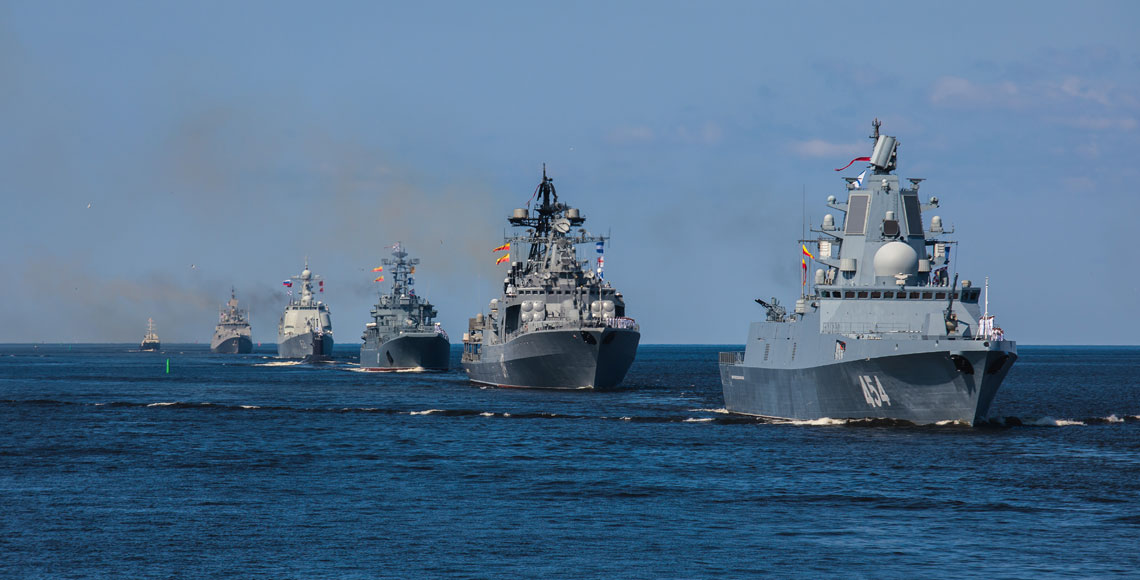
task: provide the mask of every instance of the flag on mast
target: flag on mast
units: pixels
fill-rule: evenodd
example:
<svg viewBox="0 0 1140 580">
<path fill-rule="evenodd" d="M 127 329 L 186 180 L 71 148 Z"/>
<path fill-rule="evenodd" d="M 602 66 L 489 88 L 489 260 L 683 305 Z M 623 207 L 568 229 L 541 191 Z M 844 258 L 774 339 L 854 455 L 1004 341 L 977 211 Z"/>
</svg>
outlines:
<svg viewBox="0 0 1140 580">
<path fill-rule="evenodd" d="M 379 272 L 383 271 L 383 267 L 381 266 L 379 266 L 372 269 L 372 272 Z"/>
<path fill-rule="evenodd" d="M 508 242 L 498 247 L 493 249 L 492 252 L 496 252 L 510 249 L 510 243 Z"/>
<path fill-rule="evenodd" d="M 841 168 L 835 169 L 835 171 L 842 171 L 846 169 L 856 162 L 862 161 L 867 162 L 871 161 L 869 156 L 867 157 L 857 157 L 855 158 L 845 166 Z"/>
<path fill-rule="evenodd" d="M 510 256 L 510 252 L 500 257 L 495 261 L 496 265 L 500 264 L 505 261 L 509 260 Z"/>
<path fill-rule="evenodd" d="M 380 282 L 384 281 L 384 276 L 380 276 L 374 279 L 374 282 Z"/>
</svg>

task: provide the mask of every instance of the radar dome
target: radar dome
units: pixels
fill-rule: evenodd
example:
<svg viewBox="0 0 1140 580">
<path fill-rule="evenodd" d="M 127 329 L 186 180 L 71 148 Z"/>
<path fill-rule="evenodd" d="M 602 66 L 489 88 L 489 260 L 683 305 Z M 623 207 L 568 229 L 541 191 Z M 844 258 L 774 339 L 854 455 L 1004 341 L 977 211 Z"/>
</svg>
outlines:
<svg viewBox="0 0 1140 580">
<path fill-rule="evenodd" d="M 306 279 L 311 277 L 311 271 L 307 268 L 302 271 L 301 276 L 302 278 L 306 278 Z"/>
<path fill-rule="evenodd" d="M 918 254 L 910 245 L 897 241 L 893 241 L 882 246 L 874 256 L 873 263 L 876 276 L 893 276 L 897 274 L 903 274 L 912 275 L 917 273 L 918 265 Z"/>
</svg>

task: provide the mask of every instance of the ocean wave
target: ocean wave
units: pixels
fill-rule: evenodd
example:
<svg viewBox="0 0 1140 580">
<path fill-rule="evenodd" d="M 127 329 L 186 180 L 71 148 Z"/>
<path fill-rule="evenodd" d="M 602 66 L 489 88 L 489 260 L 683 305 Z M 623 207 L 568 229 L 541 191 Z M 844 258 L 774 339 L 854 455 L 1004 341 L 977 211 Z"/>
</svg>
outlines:
<svg viewBox="0 0 1140 580">
<path fill-rule="evenodd" d="M 687 418 L 682 421 L 688 423 L 699 423 L 712 422 L 716 419 L 712 418 Z"/>
<path fill-rule="evenodd" d="M 271 361 L 273 362 L 257 363 L 251 366 L 260 367 L 271 367 L 294 366 L 303 364 L 303 361 Z"/>
<path fill-rule="evenodd" d="M 689 409 L 689 411 L 694 412 L 704 412 L 722 414 L 729 414 L 730 412 L 725 408 L 697 408 L 695 409 Z"/>
<path fill-rule="evenodd" d="M 1038 419 L 1030 423 L 1030 425 L 1037 426 L 1064 427 L 1062 426 L 1086 426 L 1087 422 L 1067 419 L 1057 419 L 1047 416 Z"/>
<path fill-rule="evenodd" d="M 820 419 L 808 420 L 781 420 L 780 423 L 795 425 L 812 426 L 825 426 L 844 425 L 852 421 L 848 419 L 836 419 L 825 417 Z"/>
</svg>

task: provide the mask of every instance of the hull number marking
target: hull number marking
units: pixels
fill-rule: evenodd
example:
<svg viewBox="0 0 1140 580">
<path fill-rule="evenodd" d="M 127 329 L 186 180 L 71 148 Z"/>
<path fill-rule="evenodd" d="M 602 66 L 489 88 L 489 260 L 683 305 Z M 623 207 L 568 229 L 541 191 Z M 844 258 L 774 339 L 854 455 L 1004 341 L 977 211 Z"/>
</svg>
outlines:
<svg viewBox="0 0 1140 580">
<path fill-rule="evenodd" d="M 890 399 L 877 376 L 860 375 L 859 378 L 860 385 L 865 399 L 868 404 L 874 407 L 882 407 L 884 403 L 889 406 L 891 405 Z"/>
</svg>

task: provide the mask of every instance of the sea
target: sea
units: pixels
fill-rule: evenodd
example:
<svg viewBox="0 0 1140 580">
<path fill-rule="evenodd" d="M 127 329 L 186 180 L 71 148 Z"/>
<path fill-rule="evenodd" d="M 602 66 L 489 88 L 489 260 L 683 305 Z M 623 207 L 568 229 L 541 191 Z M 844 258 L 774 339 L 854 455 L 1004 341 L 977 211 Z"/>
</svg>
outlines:
<svg viewBox="0 0 1140 580">
<path fill-rule="evenodd" d="M 166 345 L 159 353 L 137 352 L 137 345 L 0 345 L 0 578 L 509 578 L 976 577 L 1140 577 L 1140 347 L 1019 347 L 1020 356 L 993 404 L 991 422 L 977 427 L 853 421 L 773 422 L 724 412 L 716 354 L 740 346 L 643 345 L 621 389 L 614 391 L 496 389 L 469 384 L 453 351 L 452 371 L 441 373 L 360 373 L 351 344 L 340 347 L 329 365 L 275 360 L 272 344 L 247 355 L 212 355 L 205 345 Z"/>
</svg>

